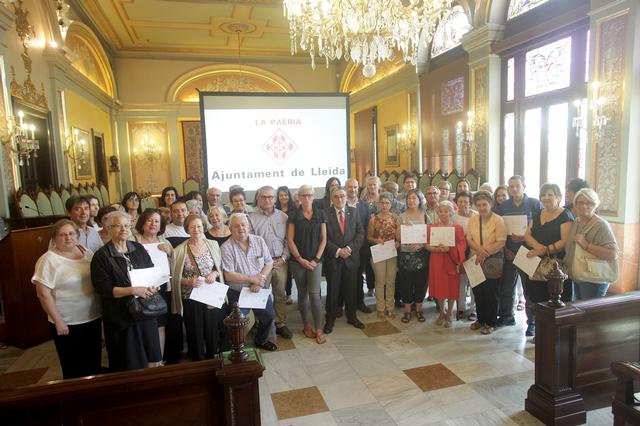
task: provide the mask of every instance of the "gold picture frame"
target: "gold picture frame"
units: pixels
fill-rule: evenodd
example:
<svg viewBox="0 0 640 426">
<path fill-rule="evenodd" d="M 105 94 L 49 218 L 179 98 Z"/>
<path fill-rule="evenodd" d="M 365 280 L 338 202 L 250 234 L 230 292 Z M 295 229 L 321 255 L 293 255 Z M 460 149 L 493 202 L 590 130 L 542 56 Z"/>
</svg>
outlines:
<svg viewBox="0 0 640 426">
<path fill-rule="evenodd" d="M 399 126 L 400 125 L 396 124 L 391 126 L 385 127 L 386 141 L 386 166 L 399 166 L 399 160 L 398 139 L 397 141 L 398 135 Z"/>
</svg>

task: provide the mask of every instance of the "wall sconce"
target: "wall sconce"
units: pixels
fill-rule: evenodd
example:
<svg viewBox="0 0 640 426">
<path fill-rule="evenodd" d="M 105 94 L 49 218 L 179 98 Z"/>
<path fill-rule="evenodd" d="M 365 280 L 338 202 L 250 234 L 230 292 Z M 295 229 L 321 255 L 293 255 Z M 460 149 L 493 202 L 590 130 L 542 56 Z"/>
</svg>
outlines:
<svg viewBox="0 0 640 426">
<path fill-rule="evenodd" d="M 593 124 L 598 132 L 609 123 L 609 117 L 603 114 L 603 108 L 608 102 L 606 98 L 600 95 L 601 83 L 595 80 L 591 85 L 592 97 L 593 101 L 589 102 L 587 99 L 577 100 L 572 103 L 576 109 L 576 114 L 572 120 L 572 126 L 576 131 L 576 137 L 580 137 L 581 130 L 586 130 L 586 114 L 589 109 L 592 111 L 593 117 Z"/>
<path fill-rule="evenodd" d="M 19 166 L 23 166 L 25 162 L 29 165 L 30 159 L 38 157 L 39 141 L 35 139 L 35 124 L 24 122 L 24 115 L 23 111 L 18 111 L 17 118 L 14 116 L 9 116 L 8 123 L 9 134 L 5 137 L 0 138 L 0 142 L 4 145 L 9 147 L 19 158 Z"/>
<path fill-rule="evenodd" d="M 463 121 L 458 121 L 456 125 L 456 135 L 463 135 L 463 145 L 472 152 L 477 152 L 478 146 L 475 140 L 475 120 L 473 111 L 468 111 L 466 123 L 461 122 Z"/>
<path fill-rule="evenodd" d="M 156 145 L 155 141 L 150 138 L 148 133 L 145 134 L 141 142 L 139 143 L 138 147 L 134 148 L 134 155 L 137 161 L 146 161 L 150 163 L 153 168 L 154 162 L 160 160 L 162 153 L 162 148 Z"/>
<path fill-rule="evenodd" d="M 409 123 L 405 125 L 403 125 L 402 132 L 397 134 L 398 142 L 398 147 L 400 151 L 408 152 L 412 152 L 416 145 L 417 141 L 417 132 L 415 128 Z"/>
<path fill-rule="evenodd" d="M 65 135 L 66 143 L 64 153 L 72 160 L 79 163 L 80 166 L 84 166 L 85 163 L 88 157 L 88 141 L 84 137 L 80 136 L 79 129 L 73 129 L 73 133 Z"/>
</svg>

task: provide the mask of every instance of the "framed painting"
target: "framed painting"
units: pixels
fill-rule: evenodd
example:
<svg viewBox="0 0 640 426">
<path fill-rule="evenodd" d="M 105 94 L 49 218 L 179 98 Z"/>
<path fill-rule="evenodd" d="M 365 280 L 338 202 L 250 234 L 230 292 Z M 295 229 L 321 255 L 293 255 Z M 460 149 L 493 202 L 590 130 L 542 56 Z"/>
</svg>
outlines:
<svg viewBox="0 0 640 426">
<path fill-rule="evenodd" d="M 386 166 L 399 166 L 398 139 L 397 141 L 399 125 L 396 124 L 391 126 L 385 127 L 386 141 Z"/>
</svg>

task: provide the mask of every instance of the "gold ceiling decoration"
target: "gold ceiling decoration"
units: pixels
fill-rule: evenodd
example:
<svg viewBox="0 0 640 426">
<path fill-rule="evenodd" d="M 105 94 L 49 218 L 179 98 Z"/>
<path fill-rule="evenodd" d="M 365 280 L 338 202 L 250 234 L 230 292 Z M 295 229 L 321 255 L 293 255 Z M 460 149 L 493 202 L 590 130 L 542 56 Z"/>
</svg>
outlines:
<svg viewBox="0 0 640 426">
<path fill-rule="evenodd" d="M 32 70 L 32 60 L 29 55 L 29 49 L 31 42 L 35 36 L 35 32 L 28 19 L 29 12 L 23 9 L 23 0 L 18 0 L 12 4 L 15 17 L 16 31 L 20 39 L 23 46 L 23 52 L 21 55 L 26 72 L 26 77 L 22 84 L 19 84 L 16 79 L 15 67 L 11 66 L 11 70 L 12 78 L 10 84 L 11 95 L 30 103 L 48 109 L 48 102 L 46 97 L 43 83 L 41 83 L 41 92 L 37 90 L 31 78 Z"/>
</svg>

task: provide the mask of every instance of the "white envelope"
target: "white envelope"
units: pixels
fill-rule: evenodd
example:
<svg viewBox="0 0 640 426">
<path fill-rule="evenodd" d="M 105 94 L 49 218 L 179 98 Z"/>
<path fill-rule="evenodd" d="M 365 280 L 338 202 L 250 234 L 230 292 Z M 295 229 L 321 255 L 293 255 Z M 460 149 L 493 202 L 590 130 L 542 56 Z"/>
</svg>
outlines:
<svg viewBox="0 0 640 426">
<path fill-rule="evenodd" d="M 150 244 L 143 244 L 151 259 L 155 267 L 159 267 L 166 275 L 170 275 L 170 268 L 167 254 L 163 251 L 158 248 L 159 245 L 164 243 L 152 243 Z"/>
<path fill-rule="evenodd" d="M 506 226 L 508 235 L 514 235 L 521 236 L 525 235 L 527 227 L 528 221 L 526 215 L 506 215 L 502 217 Z"/>
<path fill-rule="evenodd" d="M 472 288 L 486 281 L 486 277 L 482 269 L 481 265 L 476 264 L 476 255 L 471 256 L 473 257 L 462 263 Z"/>
<path fill-rule="evenodd" d="M 155 267 L 135 269 L 128 271 L 132 287 L 142 286 L 143 287 L 158 287 L 169 281 L 170 277 L 161 268 L 153 266 Z"/>
<path fill-rule="evenodd" d="M 203 284 L 198 287 L 194 287 L 192 290 L 189 299 L 194 300 L 216 308 L 221 308 L 224 303 L 229 286 L 228 286 L 217 281 L 211 284 Z"/>
<path fill-rule="evenodd" d="M 427 224 L 414 224 L 412 225 L 401 225 L 401 244 L 425 244 L 427 241 Z"/>
<path fill-rule="evenodd" d="M 370 247 L 372 256 L 373 263 L 377 263 L 391 258 L 397 257 L 397 251 L 395 245 L 395 240 L 389 240 L 382 244 L 378 244 Z"/>
<path fill-rule="evenodd" d="M 271 293 L 271 289 L 269 287 L 268 289 L 264 288 L 259 291 L 255 293 L 250 291 L 250 287 L 243 287 L 241 290 L 238 302 L 238 308 L 247 308 L 264 309 Z"/>
<path fill-rule="evenodd" d="M 430 229 L 429 245 L 434 246 L 442 245 L 451 247 L 455 246 L 455 228 L 451 226 L 432 226 Z"/>
<path fill-rule="evenodd" d="M 521 245 L 513 261 L 514 265 L 526 273 L 529 277 L 533 276 L 541 260 L 539 256 L 528 257 L 526 256 L 529 251 L 530 250 Z"/>
</svg>

